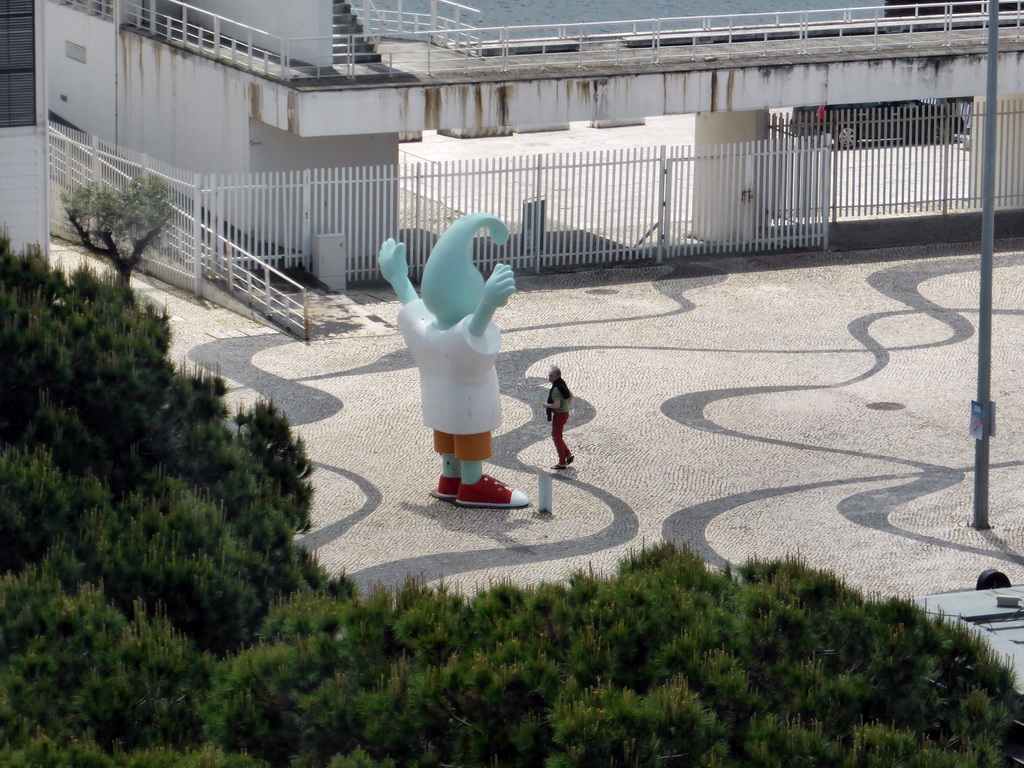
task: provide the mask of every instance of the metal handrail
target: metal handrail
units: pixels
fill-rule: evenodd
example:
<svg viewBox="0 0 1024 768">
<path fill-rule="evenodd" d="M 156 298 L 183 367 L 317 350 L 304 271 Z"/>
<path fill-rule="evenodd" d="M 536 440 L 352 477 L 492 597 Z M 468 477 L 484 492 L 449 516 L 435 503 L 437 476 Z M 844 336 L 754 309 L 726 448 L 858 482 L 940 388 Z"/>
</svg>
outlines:
<svg viewBox="0 0 1024 768">
<path fill-rule="evenodd" d="M 200 228 L 205 240 L 212 236 L 226 252 L 223 266 L 219 264 L 207 265 L 221 268 L 214 270 L 227 281 L 229 293 L 234 293 L 239 284 L 236 280 L 235 261 L 248 261 L 263 273 L 262 286 L 253 280 L 254 272 L 251 268 L 243 269 L 245 277 L 242 283 L 245 287 L 244 293 L 248 298 L 250 304 L 256 300 L 266 308 L 268 315 L 282 315 L 286 324 L 291 324 L 302 331 L 304 340 L 310 340 L 310 327 L 307 289 L 302 285 L 205 224 L 201 224 Z M 271 275 L 297 289 L 301 297 L 300 302 L 272 286 L 270 280 Z M 292 310 L 293 304 L 301 309 L 301 313 Z M 275 310 L 275 303 L 283 307 L 283 311 Z M 257 294 L 256 290 L 263 292 L 262 300 Z"/>
</svg>

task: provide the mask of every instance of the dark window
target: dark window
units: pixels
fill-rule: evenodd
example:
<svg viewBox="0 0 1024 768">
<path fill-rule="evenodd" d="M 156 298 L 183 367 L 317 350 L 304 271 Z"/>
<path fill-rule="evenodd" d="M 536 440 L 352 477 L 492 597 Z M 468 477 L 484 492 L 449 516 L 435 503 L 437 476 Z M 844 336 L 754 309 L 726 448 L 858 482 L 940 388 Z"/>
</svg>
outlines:
<svg viewBox="0 0 1024 768">
<path fill-rule="evenodd" d="M 33 125 L 35 121 L 35 75 L 34 0 L 0 0 L 0 127 Z"/>
</svg>

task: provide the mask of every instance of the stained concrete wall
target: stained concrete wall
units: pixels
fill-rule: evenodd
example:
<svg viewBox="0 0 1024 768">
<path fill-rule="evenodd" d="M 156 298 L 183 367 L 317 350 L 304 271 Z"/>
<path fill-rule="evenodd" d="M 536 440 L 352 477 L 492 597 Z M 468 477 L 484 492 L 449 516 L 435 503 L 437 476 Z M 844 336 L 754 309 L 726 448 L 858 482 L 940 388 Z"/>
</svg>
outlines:
<svg viewBox="0 0 1024 768">
<path fill-rule="evenodd" d="M 120 33 L 121 50 L 118 81 L 119 101 L 124 107 L 118 110 L 117 130 L 119 143 L 188 170 L 207 173 L 227 173 L 395 163 L 398 158 L 398 134 L 344 135 L 344 121 L 335 120 L 342 135 L 303 137 L 288 131 L 290 89 L 260 81 L 255 77 L 130 33 Z M 265 116 L 276 122 L 283 121 L 285 126 L 266 125 L 260 118 Z"/>
<path fill-rule="evenodd" d="M 119 144 L 138 150 L 187 170 L 212 173 L 240 172 L 247 170 L 249 155 L 249 133 L 247 79 L 235 70 L 123 30 L 119 35 L 117 132 Z"/>
<path fill-rule="evenodd" d="M 604 120 L 672 114 L 723 112 L 775 108 L 805 104 L 842 103 L 936 96 L 982 96 L 986 69 L 983 55 L 941 55 L 875 60 L 823 61 L 773 66 L 763 64 L 730 69 L 640 73 L 603 77 L 582 75 L 562 79 L 544 75 L 499 82 L 387 86 L 305 92 L 295 101 L 294 122 L 300 135 L 328 135 L 342 130 L 354 133 L 411 131 L 450 128 L 480 129 L 487 127 L 537 123 L 542 115 L 545 123 Z M 1007 92 L 1024 92 L 1024 51 L 1010 51 L 999 54 L 1000 87 Z M 344 125 L 339 125 L 337 115 L 346 115 Z"/>
</svg>

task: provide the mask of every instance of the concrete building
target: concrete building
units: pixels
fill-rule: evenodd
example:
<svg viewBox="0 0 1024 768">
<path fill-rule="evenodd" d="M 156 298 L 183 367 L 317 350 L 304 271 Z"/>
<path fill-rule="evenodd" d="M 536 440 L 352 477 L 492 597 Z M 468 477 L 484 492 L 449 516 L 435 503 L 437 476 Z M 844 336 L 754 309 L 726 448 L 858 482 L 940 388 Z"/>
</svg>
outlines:
<svg viewBox="0 0 1024 768">
<path fill-rule="evenodd" d="M 985 56 L 974 32 L 962 43 L 918 27 L 905 43 L 899 25 L 878 32 L 879 22 L 833 18 L 811 34 L 806 22 L 773 23 L 738 43 L 729 29 L 619 35 L 612 57 L 607 36 L 576 43 L 555 38 L 517 41 L 513 49 L 493 43 L 440 40 L 439 26 L 415 33 L 377 29 L 367 37 L 361 25 L 348 3 L 331 0 L 197 0 L 187 5 L 175 0 L 47 0 L 50 108 L 81 130 L 195 172 L 234 173 L 395 163 L 400 136 L 430 129 L 480 135 L 517 126 L 561 126 L 581 119 L 607 125 L 659 115 L 697 113 L 702 124 L 696 144 L 753 141 L 766 138 L 768 109 L 798 105 L 983 94 Z M 1007 36 L 999 66 L 1003 93 L 1024 93 L 1024 44 Z M 345 56 L 347 40 L 372 40 L 376 62 Z M 655 34 L 665 44 L 647 56 Z M 698 54 L 698 43 L 718 46 Z"/>
<path fill-rule="evenodd" d="M 49 239 L 49 224 L 47 196 L 47 132 L 45 82 L 44 78 L 41 0 L 0 0 L 0 226 L 7 234 L 16 252 L 35 247 L 47 252 Z"/>
<path fill-rule="evenodd" d="M 132 12 L 150 12 L 130 3 L 105 0 L 75 0 L 64 3 L 46 1 L 47 35 L 53 46 L 48 53 L 50 110 L 81 130 L 191 171 L 210 173 L 243 173 L 364 164 L 382 164 L 398 162 L 398 131 L 352 135 L 339 124 L 334 134 L 306 135 L 295 126 L 298 91 L 284 84 L 165 43 L 159 36 L 122 29 L 118 19 Z M 195 24 L 196 30 L 217 27 L 221 34 L 247 40 L 254 30 L 269 29 L 264 48 L 281 38 L 294 47 L 299 39 L 310 39 L 309 49 L 292 52 L 314 62 L 331 56 L 333 0 L 290 0 L 286 3 L 263 0 L 198 0 L 192 7 L 201 7 L 209 13 L 182 23 Z M 171 17 L 187 12 L 163 2 L 155 2 L 153 13 L 168 12 Z M 227 18 L 247 26 L 233 29 Z"/>
</svg>

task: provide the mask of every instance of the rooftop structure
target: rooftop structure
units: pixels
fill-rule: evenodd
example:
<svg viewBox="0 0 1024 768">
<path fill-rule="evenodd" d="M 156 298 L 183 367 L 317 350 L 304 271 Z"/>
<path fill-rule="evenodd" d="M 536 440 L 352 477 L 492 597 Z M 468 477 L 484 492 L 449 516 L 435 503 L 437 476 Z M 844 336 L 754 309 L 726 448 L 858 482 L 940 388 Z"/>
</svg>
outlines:
<svg viewBox="0 0 1024 768">
<path fill-rule="evenodd" d="M 230 173 L 397 162 L 400 137 L 426 130 L 457 130 L 469 135 L 583 120 L 606 122 L 685 112 L 720 116 L 710 132 L 719 142 L 764 139 L 767 109 L 801 104 L 980 94 L 983 81 L 985 32 L 978 13 L 887 18 L 881 8 L 654 20 L 512 28 L 479 27 L 466 21 L 467 7 L 438 0 L 431 16 L 383 11 L 324 0 L 298 0 L 285 6 L 269 0 L 200 0 L 193 6 L 174 0 L 144 0 L 47 2 L 52 110 L 83 130 L 194 171 Z M 1006 93 L 1024 92 L 1020 20 L 1007 18 L 1000 75 Z"/>
</svg>

